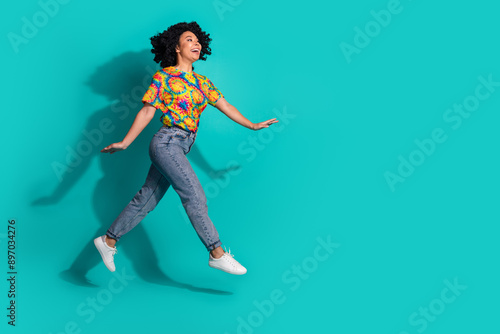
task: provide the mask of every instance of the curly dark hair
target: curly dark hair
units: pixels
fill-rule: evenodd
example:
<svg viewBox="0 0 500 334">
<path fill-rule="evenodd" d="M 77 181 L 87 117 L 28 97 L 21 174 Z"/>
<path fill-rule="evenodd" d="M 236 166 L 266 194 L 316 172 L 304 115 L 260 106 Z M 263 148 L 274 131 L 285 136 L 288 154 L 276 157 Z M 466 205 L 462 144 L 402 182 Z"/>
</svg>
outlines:
<svg viewBox="0 0 500 334">
<path fill-rule="evenodd" d="M 175 48 L 179 43 L 179 39 L 182 33 L 186 31 L 190 31 L 194 33 L 202 47 L 199 59 L 206 61 L 206 55 L 211 55 L 211 49 L 209 45 L 212 40 L 209 34 L 202 30 L 195 20 L 189 23 L 182 22 L 172 25 L 166 30 L 150 38 L 153 48 L 151 51 L 155 56 L 154 61 L 160 64 L 162 68 L 177 65 L 177 56 Z M 194 72 L 194 65 L 193 67 L 192 66 Z"/>
</svg>

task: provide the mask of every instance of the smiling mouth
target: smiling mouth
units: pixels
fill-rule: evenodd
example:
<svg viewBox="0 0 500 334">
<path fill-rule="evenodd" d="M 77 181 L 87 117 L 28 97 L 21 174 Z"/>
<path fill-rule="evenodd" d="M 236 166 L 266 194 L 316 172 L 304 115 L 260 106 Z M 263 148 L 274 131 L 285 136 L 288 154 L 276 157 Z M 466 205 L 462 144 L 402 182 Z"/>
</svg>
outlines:
<svg viewBox="0 0 500 334">
<path fill-rule="evenodd" d="M 195 53 L 199 53 L 200 52 L 199 49 L 192 49 L 194 50 L 190 50 Z"/>
</svg>

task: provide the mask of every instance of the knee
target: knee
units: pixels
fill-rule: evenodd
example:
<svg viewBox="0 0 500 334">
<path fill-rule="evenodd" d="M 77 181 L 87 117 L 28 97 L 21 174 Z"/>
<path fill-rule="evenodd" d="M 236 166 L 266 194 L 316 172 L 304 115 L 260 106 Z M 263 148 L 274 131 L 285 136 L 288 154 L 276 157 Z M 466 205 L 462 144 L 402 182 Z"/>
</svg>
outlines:
<svg viewBox="0 0 500 334">
<path fill-rule="evenodd" d="M 134 197 L 131 202 L 131 204 L 135 205 L 139 210 L 144 211 L 150 212 L 151 211 L 155 208 L 158 202 L 161 198 L 157 198 L 153 192 L 148 190 L 147 192 L 143 187 Z"/>
<path fill-rule="evenodd" d="M 198 196 L 198 200 L 199 204 L 202 208 L 206 209 L 208 208 L 207 203 L 207 199 L 205 193 L 202 191 L 201 191 Z"/>
<path fill-rule="evenodd" d="M 183 201 L 184 205 L 188 205 L 196 206 L 203 210 L 207 210 L 208 206 L 207 205 L 207 199 L 204 193 L 202 192 L 193 192 L 192 194 Z"/>
</svg>

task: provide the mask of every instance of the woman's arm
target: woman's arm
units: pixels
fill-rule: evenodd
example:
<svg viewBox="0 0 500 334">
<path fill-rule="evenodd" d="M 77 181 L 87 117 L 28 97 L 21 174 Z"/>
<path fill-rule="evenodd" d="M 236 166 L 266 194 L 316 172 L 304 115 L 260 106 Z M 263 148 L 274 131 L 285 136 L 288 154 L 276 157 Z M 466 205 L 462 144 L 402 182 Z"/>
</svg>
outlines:
<svg viewBox="0 0 500 334">
<path fill-rule="evenodd" d="M 258 123 L 253 123 L 246 118 L 232 105 L 226 101 L 224 97 L 222 97 L 216 102 L 215 107 L 222 112 L 232 120 L 241 125 L 248 128 L 253 130 L 257 130 L 269 127 L 269 125 L 278 122 L 277 118 L 270 119 L 266 121 Z"/>
<path fill-rule="evenodd" d="M 101 150 L 102 153 L 113 153 L 117 151 L 125 150 L 137 137 L 149 123 L 155 115 L 156 108 L 149 103 L 145 103 L 142 109 L 138 112 L 134 121 L 130 129 L 127 134 L 121 142 L 115 143 L 108 146 Z"/>
</svg>

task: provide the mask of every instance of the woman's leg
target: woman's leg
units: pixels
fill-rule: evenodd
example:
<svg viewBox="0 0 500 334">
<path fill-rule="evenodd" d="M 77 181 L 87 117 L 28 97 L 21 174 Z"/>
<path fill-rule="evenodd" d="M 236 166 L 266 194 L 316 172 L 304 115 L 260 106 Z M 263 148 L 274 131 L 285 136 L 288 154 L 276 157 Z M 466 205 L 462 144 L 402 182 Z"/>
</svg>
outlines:
<svg viewBox="0 0 500 334">
<path fill-rule="evenodd" d="M 146 215 L 154 209 L 167 191 L 170 185 L 168 181 L 153 164 L 151 164 L 145 183 L 128 204 L 122 211 L 109 228 L 106 233 L 107 238 L 106 242 L 109 246 L 113 247 L 116 242 L 125 234 L 135 227 L 138 223 L 142 221 Z"/>
<path fill-rule="evenodd" d="M 108 244 L 108 237 L 117 240 L 140 222 L 150 211 L 154 209 L 171 184 L 179 196 L 186 212 L 201 241 L 209 252 L 209 266 L 233 274 L 242 275 L 248 271 L 239 262 L 234 259 L 234 254 L 223 252 L 218 233 L 208 215 L 207 199 L 199 180 L 186 157 L 194 142 L 195 135 L 187 134 L 183 131 L 162 128 L 154 136 L 150 144 L 150 156 L 152 163 L 148 176 L 144 185 L 115 221 L 104 236 L 96 238 L 94 242 L 105 264 L 110 271 L 115 271 L 114 258 L 117 249 Z"/>
<path fill-rule="evenodd" d="M 185 154 L 190 150 L 180 146 L 187 142 L 178 141 L 179 144 L 171 142 L 165 145 L 160 145 L 155 149 L 155 153 L 151 157 L 153 163 L 156 167 L 169 182 L 180 197 L 182 204 L 195 230 L 205 247 L 210 251 L 220 247 L 221 243 L 217 230 L 208 215 L 207 199 L 199 180 Z M 221 248 L 217 250 L 223 252 Z"/>
</svg>

